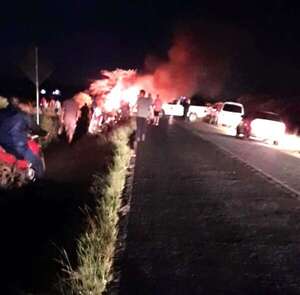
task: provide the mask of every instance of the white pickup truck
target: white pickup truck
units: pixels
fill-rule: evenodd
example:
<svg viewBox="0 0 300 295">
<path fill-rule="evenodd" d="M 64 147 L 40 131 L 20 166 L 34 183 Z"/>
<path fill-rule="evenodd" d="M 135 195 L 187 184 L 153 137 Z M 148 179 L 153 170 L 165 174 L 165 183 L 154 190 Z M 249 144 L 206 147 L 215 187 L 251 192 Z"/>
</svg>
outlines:
<svg viewBox="0 0 300 295">
<path fill-rule="evenodd" d="M 188 111 L 187 116 L 191 122 L 193 122 L 198 119 L 202 119 L 207 116 L 208 112 L 208 108 L 207 106 L 203 104 L 198 104 L 200 105 L 190 105 Z"/>
<path fill-rule="evenodd" d="M 163 115 L 172 116 L 183 116 L 184 114 L 184 107 L 181 105 L 179 100 L 174 100 L 173 102 L 169 103 L 164 103 L 162 106 L 162 111 Z"/>
</svg>

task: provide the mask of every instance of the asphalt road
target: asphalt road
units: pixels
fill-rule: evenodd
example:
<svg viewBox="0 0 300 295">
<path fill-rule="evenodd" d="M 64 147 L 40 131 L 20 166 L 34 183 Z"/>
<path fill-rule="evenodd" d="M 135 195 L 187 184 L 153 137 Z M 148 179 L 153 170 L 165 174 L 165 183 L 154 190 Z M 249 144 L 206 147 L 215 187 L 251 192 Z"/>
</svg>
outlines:
<svg viewBox="0 0 300 295">
<path fill-rule="evenodd" d="M 183 122 L 170 125 L 165 121 L 158 127 L 150 127 L 145 144 L 141 143 L 138 147 L 125 253 L 121 265 L 120 294 L 152 294 L 279 294 L 300 294 L 300 202 L 284 188 L 275 184 L 254 169 L 223 149 L 231 149 L 234 140 L 239 149 L 246 148 L 249 154 L 264 153 L 259 157 L 261 162 L 266 159 L 270 164 L 273 156 L 273 162 L 286 155 L 273 150 L 266 150 L 259 145 L 213 134 L 210 130 L 193 130 Z M 242 151 L 239 156 L 244 155 L 247 151 Z"/>
<path fill-rule="evenodd" d="M 185 128 L 191 130 L 192 125 L 196 129 L 196 133 L 203 139 L 211 142 L 254 168 L 262 173 L 267 177 L 284 187 L 296 196 L 300 198 L 300 162 L 299 153 L 291 153 L 279 147 L 269 144 L 264 144 L 258 141 L 238 139 L 231 135 L 225 134 L 226 130 L 212 126 L 202 122 L 198 122 L 193 124 L 184 124 Z"/>
</svg>

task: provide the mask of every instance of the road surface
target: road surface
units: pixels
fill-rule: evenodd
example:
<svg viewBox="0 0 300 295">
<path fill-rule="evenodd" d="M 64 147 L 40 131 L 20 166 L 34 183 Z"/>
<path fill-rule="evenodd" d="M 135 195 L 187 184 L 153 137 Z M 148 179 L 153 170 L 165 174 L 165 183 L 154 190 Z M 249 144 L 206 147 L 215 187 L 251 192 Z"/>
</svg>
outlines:
<svg viewBox="0 0 300 295">
<path fill-rule="evenodd" d="M 264 144 L 260 142 L 252 140 L 246 140 L 238 139 L 231 135 L 226 134 L 224 129 L 217 128 L 202 122 L 193 123 L 194 130 L 202 139 L 210 141 L 216 145 L 262 173 L 267 177 L 271 179 L 275 182 L 283 186 L 297 197 L 300 197 L 300 162 L 299 153 L 291 153 L 273 145 Z M 180 124 L 189 130 L 191 130 L 191 124 Z"/>
<path fill-rule="evenodd" d="M 257 171 L 219 147 L 232 150 L 234 141 L 241 151 L 239 157 L 249 155 L 254 158 L 255 154 L 264 153 L 259 156 L 261 164 L 265 159 L 269 164 L 285 158 L 285 154 L 272 150 L 265 151 L 261 146 L 214 134 L 209 130 L 193 130 L 183 122 L 175 122 L 171 126 L 165 121 L 157 128 L 151 126 L 145 143 L 141 143 L 138 148 L 127 234 L 126 246 L 121 265 L 120 294 L 141 294 L 145 295 L 170 294 L 300 294 L 300 202 L 285 188 L 275 184 Z"/>
</svg>

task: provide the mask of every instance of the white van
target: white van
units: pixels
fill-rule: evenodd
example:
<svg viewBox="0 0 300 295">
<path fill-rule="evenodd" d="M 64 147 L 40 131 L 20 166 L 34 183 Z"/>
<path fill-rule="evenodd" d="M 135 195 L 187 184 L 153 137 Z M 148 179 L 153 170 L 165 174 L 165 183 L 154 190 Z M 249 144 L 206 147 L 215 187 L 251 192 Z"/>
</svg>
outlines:
<svg viewBox="0 0 300 295">
<path fill-rule="evenodd" d="M 217 122 L 217 124 L 221 126 L 225 126 L 231 128 L 236 128 L 240 123 L 244 114 L 244 107 L 241 103 L 231 102 L 224 102 L 224 103 L 218 115 Z"/>
</svg>

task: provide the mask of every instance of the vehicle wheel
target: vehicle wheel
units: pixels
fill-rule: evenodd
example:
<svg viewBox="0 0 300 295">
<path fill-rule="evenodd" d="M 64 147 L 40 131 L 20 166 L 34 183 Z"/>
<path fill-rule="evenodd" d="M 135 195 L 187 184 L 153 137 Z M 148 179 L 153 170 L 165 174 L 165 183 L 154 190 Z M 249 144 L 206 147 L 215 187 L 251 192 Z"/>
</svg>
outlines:
<svg viewBox="0 0 300 295">
<path fill-rule="evenodd" d="M 274 140 L 273 143 L 276 147 L 277 146 L 279 145 L 279 141 L 278 140 Z"/>
<path fill-rule="evenodd" d="M 189 121 L 191 122 L 195 122 L 197 119 L 197 115 L 195 113 L 191 113 L 189 116 Z"/>
</svg>

